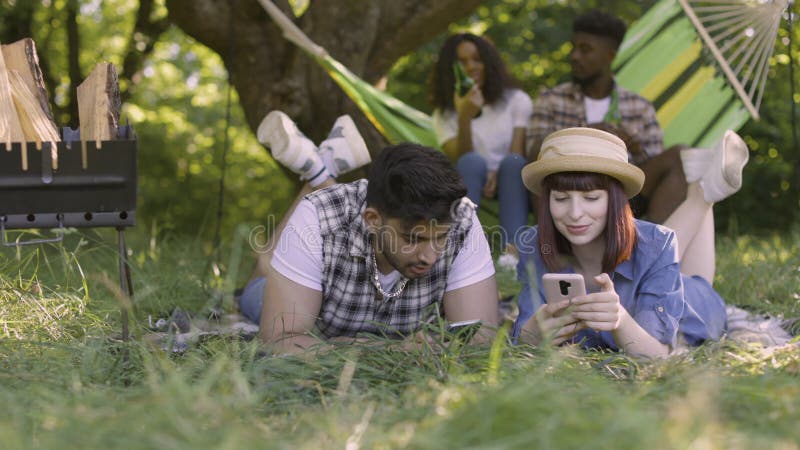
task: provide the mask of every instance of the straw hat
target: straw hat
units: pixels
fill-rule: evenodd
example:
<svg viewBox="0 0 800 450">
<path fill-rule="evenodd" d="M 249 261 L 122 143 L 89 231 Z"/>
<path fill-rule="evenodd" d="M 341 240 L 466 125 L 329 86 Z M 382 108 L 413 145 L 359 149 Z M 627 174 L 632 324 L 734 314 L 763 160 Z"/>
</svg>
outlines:
<svg viewBox="0 0 800 450">
<path fill-rule="evenodd" d="M 525 166 L 522 171 L 522 178 L 526 187 L 535 194 L 541 195 L 543 179 L 550 174 L 562 172 L 589 172 L 609 175 L 622 183 L 625 194 L 630 198 L 639 193 L 644 182 L 645 176 L 641 169 L 628 162 L 628 153 L 624 142 L 613 134 L 596 129 L 579 127 L 563 129 L 548 135 L 543 142 L 537 160 Z"/>
</svg>

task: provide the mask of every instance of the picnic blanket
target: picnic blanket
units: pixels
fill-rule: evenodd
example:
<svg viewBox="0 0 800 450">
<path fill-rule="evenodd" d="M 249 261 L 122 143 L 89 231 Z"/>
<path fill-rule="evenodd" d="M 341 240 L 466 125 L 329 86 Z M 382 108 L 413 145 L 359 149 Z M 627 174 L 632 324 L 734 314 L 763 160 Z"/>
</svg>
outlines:
<svg viewBox="0 0 800 450">
<path fill-rule="evenodd" d="M 164 331 L 155 331 L 145 334 L 144 341 L 164 351 L 182 353 L 210 338 L 234 338 L 246 340 L 253 340 L 258 335 L 258 325 L 239 314 L 230 314 L 206 318 L 191 318 L 184 311 L 179 311 L 167 319 L 159 319 L 160 327 Z M 752 313 L 735 306 L 727 306 L 727 333 L 725 338 L 745 344 L 755 344 L 767 349 L 777 348 L 789 345 L 800 345 L 797 338 L 787 331 L 787 321 L 780 317 Z M 507 311 L 501 311 L 501 316 L 508 317 Z M 150 324 L 152 328 L 160 328 L 154 324 Z M 500 307 L 506 308 L 507 304 Z"/>
<path fill-rule="evenodd" d="M 738 307 L 729 305 L 726 309 L 727 315 L 727 338 L 743 342 L 756 343 L 766 347 L 782 346 L 791 342 L 794 338 L 784 327 L 785 320 L 774 316 L 753 314 Z"/>
<path fill-rule="evenodd" d="M 174 353 L 182 353 L 210 338 L 233 338 L 245 340 L 251 340 L 257 336 L 260 327 L 239 313 L 223 315 L 212 314 L 209 318 L 191 318 L 185 312 L 179 311 L 176 315 L 175 311 L 169 319 L 160 319 L 154 324 L 150 324 L 149 328 L 157 329 L 146 333 L 143 337 L 144 342 L 166 351 L 170 351 Z"/>
</svg>

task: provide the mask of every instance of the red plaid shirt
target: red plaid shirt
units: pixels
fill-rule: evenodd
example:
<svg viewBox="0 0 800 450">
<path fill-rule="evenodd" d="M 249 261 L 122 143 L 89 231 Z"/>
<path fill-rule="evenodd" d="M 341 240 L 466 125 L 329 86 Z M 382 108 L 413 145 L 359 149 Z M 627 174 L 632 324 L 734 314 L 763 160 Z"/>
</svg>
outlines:
<svg viewBox="0 0 800 450">
<path fill-rule="evenodd" d="M 540 142 L 549 134 L 564 128 L 585 126 L 587 125 L 583 94 L 578 85 L 572 82 L 566 82 L 540 93 L 534 104 L 533 113 L 527 131 L 527 141 L 530 146 L 534 142 Z M 636 154 L 629 154 L 629 161 L 638 165 L 663 151 L 663 133 L 657 121 L 655 110 L 651 103 L 642 97 L 615 84 L 618 96 L 618 110 L 620 118 L 619 126 L 638 142 L 643 152 Z M 528 148 L 529 155 L 532 149 Z"/>
</svg>

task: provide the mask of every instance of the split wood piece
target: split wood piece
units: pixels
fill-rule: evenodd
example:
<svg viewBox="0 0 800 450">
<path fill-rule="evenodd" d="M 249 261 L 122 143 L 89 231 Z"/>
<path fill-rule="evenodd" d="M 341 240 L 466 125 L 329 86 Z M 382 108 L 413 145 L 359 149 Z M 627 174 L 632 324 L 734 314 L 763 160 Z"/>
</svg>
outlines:
<svg viewBox="0 0 800 450">
<path fill-rule="evenodd" d="M 101 141 L 108 140 L 116 140 L 117 136 L 120 114 L 121 101 L 117 73 L 112 63 L 99 63 L 87 78 L 77 87 L 81 142 L 96 141 L 97 148 L 101 148 Z"/>
<path fill-rule="evenodd" d="M 8 70 L 8 76 L 10 81 L 13 100 L 17 110 L 19 120 L 27 142 L 35 142 L 37 150 L 42 150 L 41 142 L 50 142 L 52 165 L 53 169 L 58 169 L 57 150 L 57 144 L 60 140 L 57 130 L 53 122 L 42 111 L 34 93 L 29 90 L 22 74 L 15 70 Z M 23 170 L 27 170 L 27 153 L 23 142 Z"/>
<path fill-rule="evenodd" d="M 11 152 L 11 142 L 24 142 L 25 140 L 23 131 L 14 104 L 9 77 L 3 53 L 0 50 L 0 143 L 6 144 L 6 150 Z"/>
<path fill-rule="evenodd" d="M 53 129 L 57 129 L 50 106 L 48 94 L 45 85 L 34 41 L 30 38 L 26 38 L 10 44 L 2 45 L 2 52 L 5 59 L 7 70 L 16 70 L 21 76 L 30 92 L 34 95 L 36 100 L 43 115 L 43 121 L 46 117 Z"/>
</svg>

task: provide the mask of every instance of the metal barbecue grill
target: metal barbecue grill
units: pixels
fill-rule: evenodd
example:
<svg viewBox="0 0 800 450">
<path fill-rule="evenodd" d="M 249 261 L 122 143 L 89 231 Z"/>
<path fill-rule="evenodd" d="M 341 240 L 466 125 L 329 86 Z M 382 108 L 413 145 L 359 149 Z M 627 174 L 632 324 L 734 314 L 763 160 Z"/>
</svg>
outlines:
<svg viewBox="0 0 800 450">
<path fill-rule="evenodd" d="M 51 143 L 42 143 L 39 150 L 36 143 L 12 143 L 10 149 L 0 143 L 0 241 L 4 247 L 60 241 L 64 237 L 62 232 L 55 238 L 16 242 L 6 242 L 6 230 L 29 229 L 62 229 L 68 227 L 115 227 L 118 231 L 120 288 L 123 295 L 128 295 L 131 304 L 133 296 L 130 268 L 126 261 L 127 251 L 124 235 L 124 228 L 135 225 L 137 179 L 137 141 L 131 126 L 119 127 L 118 141 L 84 142 L 79 140 L 79 133 L 64 128 L 64 141 L 56 143 L 56 162 L 52 157 Z M 128 340 L 128 306 L 123 302 L 121 312 L 123 340 Z"/>
</svg>

